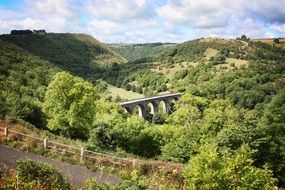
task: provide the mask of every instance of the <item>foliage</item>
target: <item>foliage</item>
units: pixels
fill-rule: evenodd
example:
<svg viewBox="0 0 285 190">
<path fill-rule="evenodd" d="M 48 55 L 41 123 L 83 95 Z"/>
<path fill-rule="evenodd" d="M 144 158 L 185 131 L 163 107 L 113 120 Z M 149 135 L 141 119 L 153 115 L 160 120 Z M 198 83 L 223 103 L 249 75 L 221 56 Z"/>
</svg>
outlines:
<svg viewBox="0 0 285 190">
<path fill-rule="evenodd" d="M 279 180 L 279 184 L 281 185 L 285 184 L 285 177 L 284 173 L 285 167 L 285 157 L 284 153 L 285 149 L 285 96 L 285 90 L 283 89 L 276 95 L 272 99 L 270 103 L 266 106 L 263 117 L 261 118 L 260 127 L 259 126 L 260 131 L 263 135 L 262 136 L 266 141 L 260 146 L 258 154 L 256 156 L 261 163 L 259 164 L 268 163 L 270 168 L 272 169 L 275 175 Z"/>
<path fill-rule="evenodd" d="M 31 189 L 35 188 L 39 189 L 43 188 L 44 189 L 70 189 L 70 185 L 69 183 L 61 174 L 56 168 L 49 164 L 43 163 L 37 161 L 27 160 L 23 160 L 21 161 L 17 161 L 16 164 L 16 168 L 17 184 L 20 189 Z"/>
<path fill-rule="evenodd" d="M 130 116 L 124 123 L 120 123 L 114 126 L 112 130 L 116 144 L 124 149 L 133 153 L 138 154 L 142 156 L 151 157 L 159 153 L 159 147 L 152 138 L 146 131 L 149 126 L 148 122 L 143 119 L 136 116 Z"/>
<path fill-rule="evenodd" d="M 243 146 L 233 155 L 229 154 L 226 150 L 219 152 L 215 146 L 211 145 L 207 145 L 201 148 L 199 154 L 191 158 L 187 167 L 184 172 L 184 176 L 188 187 L 188 189 L 201 189 L 205 190 L 210 189 L 212 190 L 217 189 L 258 189 L 262 189 L 267 190 L 271 189 L 276 181 L 277 180 L 273 178 L 272 173 L 269 169 L 265 168 L 263 169 L 253 166 L 253 161 L 250 156 L 250 150 L 247 146 Z"/>
<path fill-rule="evenodd" d="M 137 48 L 129 56 L 137 60 L 122 64 L 118 64 L 123 60 L 101 44 L 84 35 L 49 34 L 43 37 L 38 35 L 22 36 L 0 36 L 0 118 L 11 116 L 25 120 L 39 127 L 44 127 L 49 116 L 49 127 L 53 123 L 55 133 L 86 140 L 86 148 L 94 150 L 102 149 L 115 150 L 124 155 L 130 153 L 146 157 L 158 158 L 168 161 L 185 163 L 191 160 L 185 174 L 187 185 L 201 183 L 198 188 L 210 189 L 210 185 L 217 184 L 225 189 L 229 188 L 252 189 L 262 186 L 273 185 L 270 181 L 271 175 L 267 168 L 263 169 L 264 164 L 271 169 L 274 177 L 278 178 L 278 186 L 285 186 L 284 169 L 285 162 L 284 151 L 284 98 L 285 50 L 265 44 L 253 42 L 243 37 L 244 40 L 205 39 L 194 40 L 160 49 L 161 44 L 136 45 L 131 48 Z M 125 113 L 119 104 L 104 101 L 104 97 L 96 101 L 97 93 L 105 93 L 107 86 L 95 81 L 100 78 L 114 86 L 142 93 L 148 96 L 164 91 L 173 92 L 183 92 L 181 99 L 176 103 L 170 116 L 158 114 L 152 118 L 151 123 Z M 50 82 L 53 75 L 63 69 L 83 77 L 96 85 L 95 90 L 91 84 L 65 73 L 60 73 L 54 77 L 62 76 L 62 80 Z M 219 51 L 211 60 L 206 59 L 204 53 L 209 47 Z M 243 66 L 236 64 L 233 69 L 227 58 L 242 59 L 247 63 Z M 165 68 L 172 70 L 173 66 L 180 69 L 173 77 L 160 71 Z M 223 64 L 229 68 L 222 70 L 216 64 Z M 53 96 L 51 86 L 54 86 L 54 93 L 60 97 Z M 196 173 L 190 172 L 192 163 Z M 111 64 L 99 66 L 98 62 Z M 130 47 L 126 47 L 124 51 L 132 51 Z M 201 176 L 205 169 L 207 175 Z M 216 143 L 214 147 L 206 145 Z M 252 150 L 252 159 L 248 147 Z M 143 56 L 143 51 L 150 52 Z M 249 146 L 242 146 L 245 142 Z M 250 183 L 256 185 L 251 188 Z M 212 185 L 212 189 L 218 188 Z M 264 181 L 259 180 L 263 177 Z"/>
<path fill-rule="evenodd" d="M 201 137 L 201 133 L 197 129 L 198 125 L 195 125 L 190 128 L 186 127 L 179 127 L 175 129 L 172 137 L 168 139 L 166 143 L 161 147 L 161 157 L 163 160 L 181 163 L 185 163 L 190 159 L 191 155 L 195 154 L 199 145 L 199 140 Z"/>
<path fill-rule="evenodd" d="M 129 179 L 125 179 L 121 181 L 118 185 L 104 184 L 97 184 L 99 183 L 95 180 L 97 179 L 91 179 L 86 181 L 82 190 L 91 190 L 95 189 L 102 190 L 144 190 L 148 189 L 148 187 L 145 181 L 139 176 L 137 171 L 135 170 L 130 174 Z"/>
<path fill-rule="evenodd" d="M 247 38 L 247 36 L 243 34 L 240 38 L 238 36 L 237 40 L 248 41 L 251 39 L 249 38 Z"/>
<path fill-rule="evenodd" d="M 33 31 L 29 30 L 12 30 L 11 33 L 11 35 L 26 35 L 33 34 Z"/>
<path fill-rule="evenodd" d="M 122 108 L 122 107 L 117 104 L 113 103 L 109 103 L 102 100 L 97 100 L 95 103 L 96 114 L 95 117 L 95 123 L 92 127 L 92 128 L 90 132 L 89 142 L 90 146 L 94 146 L 106 148 L 115 148 L 116 145 L 113 132 L 113 127 L 120 124 L 125 122 L 126 117 Z"/>
<path fill-rule="evenodd" d="M 95 101 L 98 97 L 96 93 L 95 89 L 92 84 L 89 83 L 78 77 L 75 77 L 65 72 L 58 72 L 54 77 L 53 81 L 49 85 L 47 89 L 45 97 L 45 101 L 43 105 L 44 112 L 49 116 L 48 125 L 49 129 L 50 129 L 64 135 L 75 138 L 77 137 L 86 138 L 86 134 L 88 134 L 88 130 L 92 127 L 94 123 L 95 113 Z"/>
<path fill-rule="evenodd" d="M 194 96 L 190 94 L 184 94 L 178 102 L 176 103 L 175 107 L 176 111 L 168 118 L 168 122 L 172 124 L 179 125 L 186 125 L 190 124 L 195 121 L 202 118 L 202 115 L 203 111 L 207 105 L 208 103 L 206 99 L 200 97 Z"/>
<path fill-rule="evenodd" d="M 211 58 L 213 59 L 210 59 L 210 64 L 214 65 L 221 64 L 225 63 L 226 59 L 229 55 L 230 51 L 228 48 L 223 48 L 220 52 L 215 55 L 216 56 Z"/>
<path fill-rule="evenodd" d="M 147 95 L 152 95 L 166 90 L 168 88 L 164 85 L 167 81 L 167 79 L 162 73 L 158 73 L 150 70 L 152 64 L 147 65 L 143 64 L 133 64 L 129 63 L 127 64 L 113 64 L 101 70 L 101 77 L 110 84 L 130 91 L 130 90 Z"/>
<path fill-rule="evenodd" d="M 0 70 L 1 74 L 0 81 L 0 118 L 5 118 L 6 116 L 10 116 L 22 119 L 42 128 L 45 126 L 45 116 L 41 108 L 46 88 L 52 77 L 59 69 L 49 64 L 50 63 L 28 53 L 14 45 L 5 42 L 0 40 Z"/>
<path fill-rule="evenodd" d="M 191 62 L 192 61 L 198 61 L 202 59 L 203 58 L 203 54 L 206 49 L 206 48 L 203 44 L 199 43 L 199 40 L 195 40 L 191 41 L 185 42 L 176 46 L 168 48 L 163 51 L 158 53 L 155 57 L 157 57 L 157 60 L 166 63 L 170 63 L 187 61 Z"/>
<path fill-rule="evenodd" d="M 149 43 L 145 44 L 128 44 L 124 45 L 118 44 L 110 44 L 109 47 L 114 51 L 126 58 L 130 61 L 132 61 L 132 62 L 146 57 L 150 57 L 167 48 L 174 45 L 175 44 L 171 44 L 165 43 L 167 44 L 159 43 Z"/>
<path fill-rule="evenodd" d="M 1 35 L 0 39 L 5 40 L 5 41 L 16 45 L 24 49 L 32 54 L 40 57 L 45 60 L 47 60 L 61 69 L 66 70 L 74 74 L 85 78 L 91 81 L 95 79 L 94 74 L 99 70 L 94 67 L 101 63 L 124 62 L 126 61 L 121 57 L 116 54 L 107 47 L 92 37 L 87 35 L 79 34 L 58 34 L 51 33 L 44 35 Z"/>
</svg>

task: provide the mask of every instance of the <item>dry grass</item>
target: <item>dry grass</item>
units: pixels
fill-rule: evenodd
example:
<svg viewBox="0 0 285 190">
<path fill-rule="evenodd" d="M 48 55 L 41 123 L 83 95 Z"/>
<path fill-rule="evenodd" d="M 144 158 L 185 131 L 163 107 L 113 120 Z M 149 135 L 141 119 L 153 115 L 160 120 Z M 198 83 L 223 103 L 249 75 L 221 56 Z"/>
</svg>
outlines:
<svg viewBox="0 0 285 190">
<path fill-rule="evenodd" d="M 226 63 L 230 64 L 234 63 L 235 67 L 238 67 L 239 68 L 243 66 L 247 66 L 248 65 L 248 61 L 246 60 L 237 59 L 231 58 L 227 58 L 226 61 Z"/>
<path fill-rule="evenodd" d="M 219 51 L 215 49 L 211 48 L 208 48 L 204 53 L 205 56 L 208 61 L 211 57 L 217 56 L 216 55 Z"/>
<path fill-rule="evenodd" d="M 218 73 L 226 72 L 231 70 L 235 68 L 238 68 L 239 69 L 243 67 L 247 67 L 248 66 L 248 62 L 247 60 L 243 60 L 231 58 L 227 58 L 226 61 L 227 62 L 223 64 L 219 64 L 214 67 L 217 69 Z"/>
</svg>

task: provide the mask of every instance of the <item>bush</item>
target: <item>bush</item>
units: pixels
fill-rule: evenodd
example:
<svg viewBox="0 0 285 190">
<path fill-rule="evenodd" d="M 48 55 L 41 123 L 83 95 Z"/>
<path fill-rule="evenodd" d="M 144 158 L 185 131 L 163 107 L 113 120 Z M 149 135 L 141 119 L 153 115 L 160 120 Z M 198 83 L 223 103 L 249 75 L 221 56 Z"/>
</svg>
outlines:
<svg viewBox="0 0 285 190">
<path fill-rule="evenodd" d="M 86 181 L 82 189 L 83 190 L 144 190 L 148 189 L 148 186 L 144 180 L 139 176 L 137 171 L 135 170 L 129 175 L 127 180 L 122 180 L 120 184 L 116 185 L 106 184 L 99 184 L 96 180 L 96 178 L 90 179 Z"/>
<path fill-rule="evenodd" d="M 160 124 L 160 125 L 164 124 L 166 119 L 166 115 L 161 113 L 156 113 L 158 114 L 154 114 L 154 116 L 152 118 L 152 123 L 156 124 Z"/>
<path fill-rule="evenodd" d="M 109 184 L 98 184 L 97 180 L 95 179 L 97 178 L 93 178 L 93 179 L 86 180 L 82 189 L 83 190 L 118 190 L 118 188 L 115 188 L 117 187 Z"/>
<path fill-rule="evenodd" d="M 228 189 L 232 190 L 249 189 L 268 190 L 272 188 L 277 180 L 273 178 L 272 171 L 266 168 L 258 168 L 253 165 L 253 161 L 250 156 L 250 150 L 247 146 L 243 146 L 233 155 L 229 154 L 226 150 L 219 152 L 215 146 L 211 145 L 206 145 L 200 149 L 200 153 L 190 159 L 189 165 L 185 168 L 184 175 L 188 189 L 192 190 L 213 190 Z"/>
<path fill-rule="evenodd" d="M 34 189 L 32 188 L 41 189 L 70 189 L 70 184 L 55 167 L 49 164 L 43 163 L 38 161 L 34 161 L 27 159 L 29 160 L 25 160 L 17 161 L 16 164 L 16 171 L 18 186 L 22 189 Z"/>
<path fill-rule="evenodd" d="M 2 179 L 6 174 L 7 176 L 8 169 L 6 165 L 4 165 L 0 164 L 0 179 Z"/>
</svg>

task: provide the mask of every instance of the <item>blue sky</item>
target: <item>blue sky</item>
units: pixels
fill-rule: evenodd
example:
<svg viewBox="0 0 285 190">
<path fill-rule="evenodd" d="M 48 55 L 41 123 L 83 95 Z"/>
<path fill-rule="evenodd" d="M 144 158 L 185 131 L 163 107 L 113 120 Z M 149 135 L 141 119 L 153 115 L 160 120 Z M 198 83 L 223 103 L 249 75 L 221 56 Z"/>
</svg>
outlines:
<svg viewBox="0 0 285 190">
<path fill-rule="evenodd" d="M 101 41 L 108 42 L 140 43 L 147 42 L 181 42 L 202 37 L 211 37 L 234 38 L 243 34 L 247 35 L 251 38 L 268 37 L 285 37 L 285 0 L 236 0 L 232 1 L 226 0 L 0 0 L 0 33 L 8 33 L 13 29 L 45 29 L 49 32 L 55 32 L 84 33 L 89 34 Z"/>
</svg>

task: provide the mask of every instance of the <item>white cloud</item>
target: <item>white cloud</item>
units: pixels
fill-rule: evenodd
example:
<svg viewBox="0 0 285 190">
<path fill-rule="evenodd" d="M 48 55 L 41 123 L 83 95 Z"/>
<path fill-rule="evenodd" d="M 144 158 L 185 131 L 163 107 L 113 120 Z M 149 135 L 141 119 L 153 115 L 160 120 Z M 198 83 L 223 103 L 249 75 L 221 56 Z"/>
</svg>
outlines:
<svg viewBox="0 0 285 190">
<path fill-rule="evenodd" d="M 200 34 L 200 37 L 214 37 L 231 38 L 235 38 L 244 34 L 251 38 L 256 38 L 264 35 L 264 28 L 263 24 L 259 23 L 254 20 L 250 18 L 245 18 L 243 19 L 241 18 L 236 17 L 231 19 L 231 24 L 224 26 L 226 27 L 217 28 L 197 29 L 197 33 Z"/>
<path fill-rule="evenodd" d="M 285 33 L 285 24 L 274 24 L 270 26 L 271 29 L 281 33 Z"/>
<path fill-rule="evenodd" d="M 98 32 L 101 34 L 106 35 L 106 36 L 109 35 L 122 34 L 122 33 L 124 30 L 124 26 L 118 23 L 113 22 L 108 20 L 93 20 L 91 21 L 90 22 L 89 27 Z"/>
<path fill-rule="evenodd" d="M 250 0 L 252 1 L 242 0 L 237 1 L 219 0 L 212 1 L 204 0 L 182 0 L 174 1 L 170 0 L 164 5 L 157 8 L 157 14 L 167 22 L 177 26 L 181 26 L 185 28 L 189 27 L 195 29 L 196 35 L 197 37 L 202 36 L 204 37 L 209 36 L 228 37 L 232 38 L 240 35 L 245 34 L 251 37 L 259 37 L 266 36 L 265 27 L 275 22 L 275 27 L 278 31 L 282 30 L 280 22 L 285 22 L 285 13 L 284 9 L 285 5 L 285 1 L 279 0 Z"/>
<path fill-rule="evenodd" d="M 202 28 L 221 27 L 226 25 L 228 18 L 232 12 L 231 10 L 227 8 L 227 1 L 217 0 L 218 1 L 198 0 L 182 0 L 175 3 L 171 1 L 163 6 L 157 8 L 157 14 L 163 18 L 167 21 L 171 23 L 176 24 L 188 25 L 193 27 Z"/>
<path fill-rule="evenodd" d="M 278 35 L 285 35 L 285 0 L 238 0 L 234 1 L 224 0 L 170 0 L 166 1 L 156 0 L 36 0 L 24 0 L 23 6 L 14 8 L 2 8 L 0 2 L 0 33 L 7 33 L 14 29 L 45 29 L 49 32 L 66 32 L 87 33 L 92 35 L 102 41 L 107 42 L 146 42 L 157 41 L 180 42 L 195 38 L 213 36 L 232 38 L 245 34 L 251 38 Z"/>
<path fill-rule="evenodd" d="M 74 6 L 74 0 L 36 0 L 38 1 L 30 0 L 25 0 L 28 13 L 36 17 L 62 17 L 66 18 L 70 17 L 74 17 L 78 12 Z"/>
<path fill-rule="evenodd" d="M 97 17 L 101 17 L 105 18 L 109 20 L 116 20 L 123 21 L 131 19 L 148 18 L 153 16 L 154 10 L 153 8 L 154 4 L 149 0 L 96 0 L 95 1 L 89 0 L 86 4 L 86 9 L 90 15 Z"/>
</svg>

